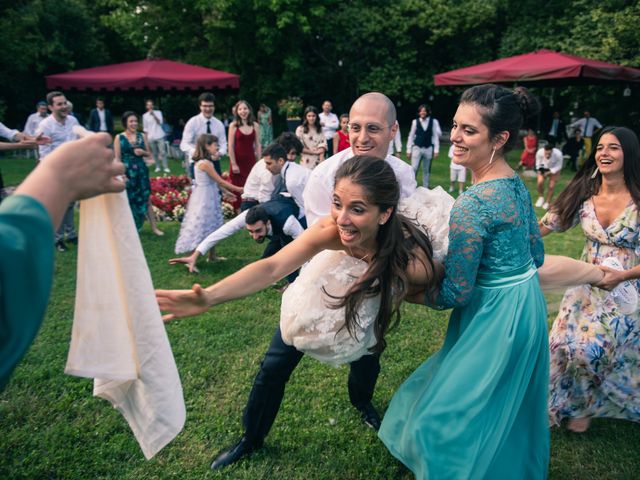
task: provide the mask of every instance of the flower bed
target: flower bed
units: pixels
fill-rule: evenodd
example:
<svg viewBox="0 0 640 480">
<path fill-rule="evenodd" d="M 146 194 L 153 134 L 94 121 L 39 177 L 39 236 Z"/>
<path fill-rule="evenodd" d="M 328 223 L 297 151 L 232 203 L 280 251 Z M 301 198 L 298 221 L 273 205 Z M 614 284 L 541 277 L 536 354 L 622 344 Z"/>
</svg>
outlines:
<svg viewBox="0 0 640 480">
<path fill-rule="evenodd" d="M 180 176 L 170 176 L 154 177 L 150 178 L 151 188 L 151 202 L 153 210 L 157 220 L 162 221 L 182 221 L 191 192 L 192 188 L 192 184 L 190 179 L 185 175 Z M 222 204 L 222 208 L 224 219 L 227 220 L 235 216 L 235 212 L 231 204 L 223 200 Z"/>
<path fill-rule="evenodd" d="M 181 176 L 170 176 L 154 177 L 150 178 L 151 188 L 151 204 L 157 219 L 161 221 L 182 220 L 191 191 L 192 186 L 189 178 L 185 175 Z"/>
</svg>

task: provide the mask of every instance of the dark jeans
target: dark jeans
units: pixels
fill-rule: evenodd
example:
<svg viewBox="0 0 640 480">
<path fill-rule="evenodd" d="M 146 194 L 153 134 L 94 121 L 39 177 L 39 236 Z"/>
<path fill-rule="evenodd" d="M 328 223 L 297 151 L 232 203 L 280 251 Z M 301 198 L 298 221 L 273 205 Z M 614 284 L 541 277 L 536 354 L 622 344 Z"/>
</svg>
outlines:
<svg viewBox="0 0 640 480">
<path fill-rule="evenodd" d="M 269 431 L 276 417 L 282 401 L 286 384 L 304 354 L 293 347 L 286 344 L 282 340 L 280 328 L 277 328 L 270 345 L 261 363 L 260 369 L 255 379 L 243 416 L 243 424 L 246 438 L 257 445 L 261 445 Z M 348 390 L 351 403 L 357 408 L 371 402 L 378 375 L 380 370 L 379 355 L 366 355 L 350 364 L 350 371 L 348 379 Z"/>
<path fill-rule="evenodd" d="M 331 139 L 327 139 L 327 149 L 325 153 L 324 158 L 325 160 L 332 156 L 333 156 L 333 138 L 329 138 Z"/>
</svg>

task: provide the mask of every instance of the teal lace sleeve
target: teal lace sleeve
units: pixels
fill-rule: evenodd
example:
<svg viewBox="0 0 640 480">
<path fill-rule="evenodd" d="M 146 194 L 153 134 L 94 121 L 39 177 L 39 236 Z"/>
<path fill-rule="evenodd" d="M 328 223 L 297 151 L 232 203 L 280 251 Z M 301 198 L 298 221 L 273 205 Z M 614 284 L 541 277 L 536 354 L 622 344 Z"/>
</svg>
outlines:
<svg viewBox="0 0 640 480">
<path fill-rule="evenodd" d="M 484 238 L 486 234 L 486 223 L 483 219 L 483 207 L 476 197 L 471 195 L 463 195 L 455 203 L 450 215 L 449 252 L 445 260 L 445 276 L 437 298 L 433 306 L 442 309 L 465 305 L 469 300 L 474 287 L 478 269 L 483 252 Z"/>
</svg>

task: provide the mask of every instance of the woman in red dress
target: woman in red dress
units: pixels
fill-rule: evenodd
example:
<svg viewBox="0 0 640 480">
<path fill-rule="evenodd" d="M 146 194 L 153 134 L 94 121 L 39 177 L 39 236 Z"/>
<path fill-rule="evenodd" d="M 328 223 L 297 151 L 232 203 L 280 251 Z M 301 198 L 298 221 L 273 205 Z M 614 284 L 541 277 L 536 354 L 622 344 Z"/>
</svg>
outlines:
<svg viewBox="0 0 640 480">
<path fill-rule="evenodd" d="M 251 107 L 248 102 L 241 100 L 236 103 L 234 110 L 234 121 L 229 125 L 228 142 L 228 150 L 230 161 L 230 167 L 231 171 L 230 180 L 236 186 L 243 187 L 249 174 L 257 159 L 261 157 L 260 133 L 260 129 L 259 125 L 256 121 Z M 239 196 L 233 204 L 236 211 L 240 206 L 241 200 Z"/>
<path fill-rule="evenodd" d="M 536 135 L 533 129 L 529 128 L 527 135 L 523 138 L 524 144 L 524 150 L 521 155 L 521 166 L 525 169 L 533 169 L 535 165 L 535 156 L 537 149 L 538 140 Z"/>
</svg>

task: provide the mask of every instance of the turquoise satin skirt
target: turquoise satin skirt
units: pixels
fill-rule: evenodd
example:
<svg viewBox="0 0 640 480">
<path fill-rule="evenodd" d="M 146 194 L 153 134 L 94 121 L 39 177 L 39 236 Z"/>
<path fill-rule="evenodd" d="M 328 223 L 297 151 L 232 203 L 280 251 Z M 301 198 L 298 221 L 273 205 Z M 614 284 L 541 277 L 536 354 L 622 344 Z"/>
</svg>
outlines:
<svg viewBox="0 0 640 480">
<path fill-rule="evenodd" d="M 401 386 L 395 394 L 383 420 L 379 435 L 391 453 L 413 471 L 417 479 L 542 479 L 547 477 L 549 457 L 549 433 L 547 409 L 549 362 L 546 306 L 533 263 L 512 271 L 500 273 L 480 273 L 469 305 L 453 309 L 443 347 L 416 370 Z"/>
</svg>

